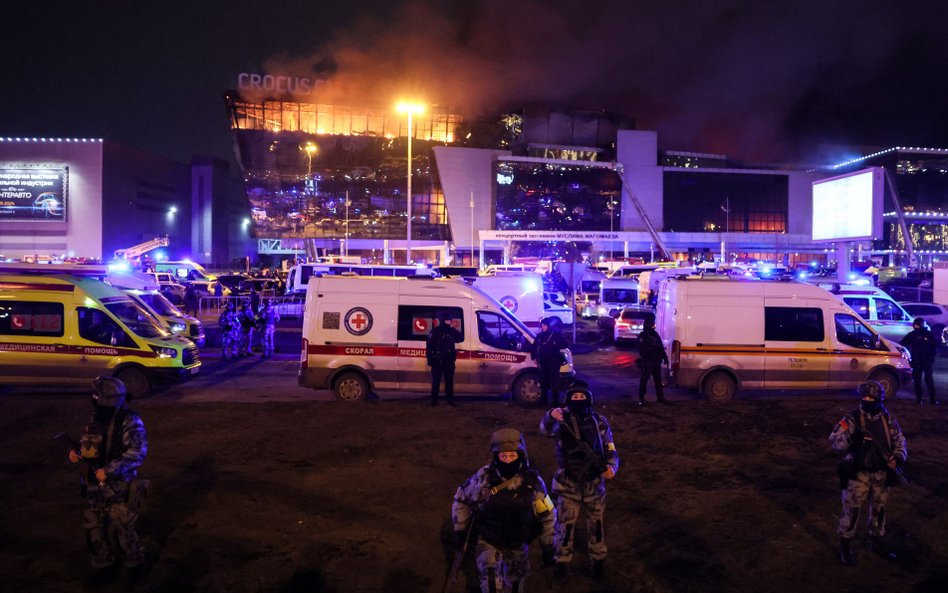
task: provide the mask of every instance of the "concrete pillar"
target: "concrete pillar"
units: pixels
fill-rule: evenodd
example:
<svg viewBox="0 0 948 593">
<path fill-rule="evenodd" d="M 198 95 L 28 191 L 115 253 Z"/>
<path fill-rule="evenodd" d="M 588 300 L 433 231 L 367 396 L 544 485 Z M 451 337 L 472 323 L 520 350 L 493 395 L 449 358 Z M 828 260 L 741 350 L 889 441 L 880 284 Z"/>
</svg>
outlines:
<svg viewBox="0 0 948 593">
<path fill-rule="evenodd" d="M 850 257 L 850 242 L 842 242 L 837 244 L 837 277 L 840 282 L 848 282 L 851 269 Z"/>
<path fill-rule="evenodd" d="M 389 245 L 389 240 L 385 239 L 387 240 L 383 240 L 383 264 L 391 264 L 391 255 Z"/>
</svg>

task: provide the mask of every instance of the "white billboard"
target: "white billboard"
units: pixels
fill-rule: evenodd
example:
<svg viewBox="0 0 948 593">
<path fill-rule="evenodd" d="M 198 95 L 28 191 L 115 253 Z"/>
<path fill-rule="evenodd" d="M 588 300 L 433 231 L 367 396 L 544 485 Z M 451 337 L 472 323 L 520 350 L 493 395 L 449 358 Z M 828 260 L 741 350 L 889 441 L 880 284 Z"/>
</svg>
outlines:
<svg viewBox="0 0 948 593">
<path fill-rule="evenodd" d="M 880 167 L 871 167 L 857 172 L 821 180 L 813 183 L 812 238 L 813 242 L 831 242 L 864 240 L 882 238 L 882 215 L 884 188 L 884 169 Z"/>
</svg>

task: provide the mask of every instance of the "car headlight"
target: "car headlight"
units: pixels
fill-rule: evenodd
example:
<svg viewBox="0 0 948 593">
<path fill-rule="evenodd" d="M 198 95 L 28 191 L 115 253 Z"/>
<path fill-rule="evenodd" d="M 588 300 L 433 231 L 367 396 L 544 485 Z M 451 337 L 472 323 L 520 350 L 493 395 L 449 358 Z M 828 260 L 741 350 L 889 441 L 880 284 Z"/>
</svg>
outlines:
<svg viewBox="0 0 948 593">
<path fill-rule="evenodd" d="M 181 323 L 171 323 L 170 328 L 171 326 L 171 331 L 175 333 L 180 333 L 184 332 L 186 328 L 185 324 Z"/>
<path fill-rule="evenodd" d="M 175 358 L 177 355 L 177 350 L 173 348 L 164 347 L 158 346 L 151 346 L 151 349 L 157 354 L 159 358 Z"/>
</svg>

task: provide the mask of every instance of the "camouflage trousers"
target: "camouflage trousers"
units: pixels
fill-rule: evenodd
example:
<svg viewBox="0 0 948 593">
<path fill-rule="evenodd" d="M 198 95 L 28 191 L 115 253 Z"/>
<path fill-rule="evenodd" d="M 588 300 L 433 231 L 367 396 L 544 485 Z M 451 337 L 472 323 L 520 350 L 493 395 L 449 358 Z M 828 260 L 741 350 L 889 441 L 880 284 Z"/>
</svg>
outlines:
<svg viewBox="0 0 948 593">
<path fill-rule="evenodd" d="M 883 536 L 885 532 L 885 509 L 888 496 L 888 488 L 886 484 L 887 475 L 884 470 L 869 472 L 859 472 L 856 477 L 849 480 L 847 489 L 841 491 L 842 511 L 840 517 L 837 533 L 843 538 L 852 538 L 855 533 L 861 508 L 869 500 L 869 511 L 868 531 L 870 536 Z"/>
<path fill-rule="evenodd" d="M 235 358 L 237 355 L 237 349 L 240 335 L 239 332 L 231 331 L 224 331 L 221 336 L 221 354 L 222 358 Z"/>
<path fill-rule="evenodd" d="M 275 326 L 266 326 L 261 333 L 261 346 L 264 355 L 269 356 L 273 354 L 274 350 L 274 346 Z"/>
<path fill-rule="evenodd" d="M 524 593 L 525 581 L 530 571 L 529 556 L 529 548 L 527 544 L 511 550 L 502 550 L 479 538 L 475 550 L 477 567 L 479 572 L 479 580 L 482 593 L 507 593 L 513 591 Z"/>
<path fill-rule="evenodd" d="M 576 524 L 582 511 L 585 510 L 586 522 L 588 534 L 588 550 L 590 560 L 605 560 L 607 553 L 607 547 L 604 540 L 604 527 L 603 523 L 606 493 L 603 481 L 600 477 L 591 482 L 576 482 L 566 477 L 562 469 L 555 473 L 551 492 L 556 500 L 555 547 L 555 557 L 557 562 L 569 563 L 572 559 Z"/>
<path fill-rule="evenodd" d="M 241 329 L 238 346 L 237 348 L 239 354 L 243 354 L 252 355 L 253 328 L 250 329 Z"/>
<path fill-rule="evenodd" d="M 91 563 L 94 568 L 102 568 L 110 566 L 121 559 L 128 568 L 142 564 L 145 559 L 141 544 L 135 528 L 139 513 L 130 509 L 127 502 L 129 484 L 124 482 L 114 484 L 110 483 L 102 490 L 90 489 L 88 496 L 89 505 L 83 512 L 83 519 L 86 541 L 91 554 Z M 120 557 L 116 558 L 116 552 L 120 552 Z"/>
</svg>

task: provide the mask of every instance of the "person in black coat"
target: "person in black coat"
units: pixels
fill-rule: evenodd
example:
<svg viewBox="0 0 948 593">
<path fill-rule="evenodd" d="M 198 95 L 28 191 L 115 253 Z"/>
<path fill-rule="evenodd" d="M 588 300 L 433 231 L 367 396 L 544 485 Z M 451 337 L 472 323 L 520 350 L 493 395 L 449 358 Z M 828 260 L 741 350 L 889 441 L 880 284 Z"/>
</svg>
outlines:
<svg viewBox="0 0 948 593">
<path fill-rule="evenodd" d="M 936 397 L 933 375 L 933 365 L 937 352 L 937 340 L 928 327 L 924 319 L 920 317 L 914 320 L 913 325 L 914 329 L 901 340 L 901 344 L 909 349 L 911 356 L 911 363 L 914 388 L 917 404 L 923 404 L 923 390 L 922 385 L 923 379 L 930 397 L 930 402 L 935 405 L 939 403 Z"/>
<path fill-rule="evenodd" d="M 648 382 L 651 377 L 655 388 L 657 399 L 660 403 L 665 401 L 663 390 L 661 371 L 661 365 L 669 362 L 661 338 L 655 329 L 655 316 L 649 313 L 643 321 L 643 329 L 639 337 L 639 358 L 635 361 L 641 372 L 638 395 L 640 406 L 644 405 Z"/>
<path fill-rule="evenodd" d="M 532 357 L 537 363 L 540 376 L 541 404 L 550 404 L 550 394 L 552 394 L 552 406 L 559 406 L 559 392 L 560 370 L 565 361 L 561 350 L 567 348 L 568 344 L 556 327 L 557 320 L 551 316 L 541 320 L 540 324 L 541 332 L 537 335 L 532 353 Z"/>
<path fill-rule="evenodd" d="M 431 389 L 431 406 L 436 406 L 442 377 L 444 378 L 446 403 L 450 406 L 454 406 L 454 387 L 453 383 L 457 353 L 455 345 L 463 340 L 462 334 L 451 325 L 452 317 L 448 312 L 441 312 L 438 316 L 438 322 L 429 334 L 426 340 L 426 358 L 431 371 L 432 384 Z"/>
</svg>

